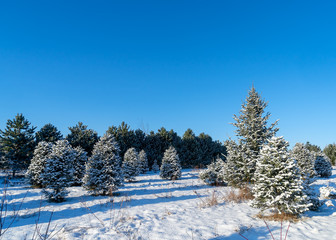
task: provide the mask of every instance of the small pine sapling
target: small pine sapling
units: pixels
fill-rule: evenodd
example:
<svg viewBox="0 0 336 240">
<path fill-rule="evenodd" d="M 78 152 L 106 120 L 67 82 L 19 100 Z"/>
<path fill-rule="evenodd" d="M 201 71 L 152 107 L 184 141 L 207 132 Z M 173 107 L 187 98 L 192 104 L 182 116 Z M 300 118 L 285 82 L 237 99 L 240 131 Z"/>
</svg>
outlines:
<svg viewBox="0 0 336 240">
<path fill-rule="evenodd" d="M 221 159 L 217 159 L 216 161 L 208 165 L 207 169 L 203 170 L 199 175 L 200 179 L 204 181 L 206 184 L 210 185 L 219 186 L 223 186 L 227 185 L 226 182 L 226 173 L 225 175 L 226 170 L 226 166 L 225 162 Z"/>
<path fill-rule="evenodd" d="M 156 173 L 160 171 L 160 168 L 158 164 L 156 159 L 155 159 L 153 164 L 152 166 L 152 170 L 155 174 Z"/>
<path fill-rule="evenodd" d="M 142 149 L 139 153 L 139 162 L 138 167 L 141 174 L 143 174 L 147 172 L 148 170 L 148 161 L 146 152 L 143 150 Z"/>
<path fill-rule="evenodd" d="M 138 165 L 139 163 L 139 157 L 137 152 L 135 148 L 129 148 L 125 153 L 123 163 L 122 165 L 123 173 L 125 180 L 130 181 L 134 181 L 136 176 L 139 174 L 140 170 Z"/>
<path fill-rule="evenodd" d="M 164 179 L 168 179 L 173 180 L 179 179 L 181 176 L 181 166 L 177 152 L 174 147 L 170 146 L 164 153 L 160 170 L 160 177 Z"/>
</svg>

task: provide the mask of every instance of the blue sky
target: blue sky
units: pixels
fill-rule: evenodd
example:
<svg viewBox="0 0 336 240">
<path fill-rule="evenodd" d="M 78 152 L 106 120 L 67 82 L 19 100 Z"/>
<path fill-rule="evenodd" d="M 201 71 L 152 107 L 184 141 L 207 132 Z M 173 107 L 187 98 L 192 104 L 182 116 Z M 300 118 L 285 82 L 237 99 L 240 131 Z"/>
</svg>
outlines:
<svg viewBox="0 0 336 240">
<path fill-rule="evenodd" d="M 210 1 L 124 1 L 1 1 L 0 6 L 0 129 L 5 127 L 7 119 L 12 118 L 18 113 L 23 113 L 30 122 L 39 128 L 50 122 L 59 128 L 65 135 L 68 127 L 82 121 L 101 135 L 112 125 L 118 125 L 125 120 L 133 129 L 156 130 L 162 126 L 177 131 L 181 136 L 188 127 L 196 133 L 206 132 L 215 139 L 223 141 L 234 134 L 234 127 L 230 125 L 233 114 L 238 114 L 242 102 L 253 84 L 269 104 L 268 110 L 272 115 L 272 121 L 279 119 L 280 133 L 292 144 L 309 141 L 322 147 L 335 141 L 336 131 L 336 30 L 335 1 Z"/>
</svg>

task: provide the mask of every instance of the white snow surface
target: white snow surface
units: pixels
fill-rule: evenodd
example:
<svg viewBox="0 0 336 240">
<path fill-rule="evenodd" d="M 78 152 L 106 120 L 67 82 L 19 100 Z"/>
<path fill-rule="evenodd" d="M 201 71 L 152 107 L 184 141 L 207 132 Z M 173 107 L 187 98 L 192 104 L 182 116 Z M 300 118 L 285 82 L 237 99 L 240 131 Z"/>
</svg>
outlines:
<svg viewBox="0 0 336 240">
<path fill-rule="evenodd" d="M 6 229 L 9 223 L 14 219 L 13 223 L 0 238 L 1 239 L 39 239 L 38 232 L 43 236 L 47 231 L 49 219 L 51 218 L 48 234 L 51 234 L 48 239 L 146 239 L 154 240 L 205 239 L 221 240 L 228 239 L 237 240 L 272 239 L 268 229 L 263 220 L 256 217 L 259 210 L 249 206 L 249 202 L 240 203 L 224 202 L 223 195 L 230 190 L 230 187 L 213 187 L 205 185 L 198 177 L 199 171 L 189 169 L 182 171 L 182 178 L 176 181 L 164 180 L 159 177 L 158 173 L 148 173 L 136 177 L 136 182 L 128 182 L 116 192 L 115 197 L 101 196 L 91 196 L 81 187 L 69 187 L 70 193 L 63 203 L 52 203 L 44 199 L 40 189 L 33 189 L 21 180 L 12 180 L 7 190 L 8 202 L 8 211 L 4 214 L 5 226 L 2 231 Z M 331 239 L 336 237 L 336 219 L 336 199 L 331 199 L 332 206 L 323 205 L 319 212 L 306 212 L 298 223 L 291 223 L 288 233 L 287 239 Z M 318 193 L 320 188 L 326 186 L 336 186 L 336 169 L 333 169 L 333 175 L 329 178 L 319 178 L 313 185 L 314 190 Z M 267 223 L 275 239 L 280 239 L 281 222 L 269 221 Z M 214 190 L 220 204 L 210 207 L 202 206 L 213 193 Z M 282 232 L 284 237 L 288 226 L 288 222 L 283 222 Z M 2 177 L 1 182 L 1 197 L 4 193 L 3 189 L 4 185 Z M 12 217 L 15 211 L 19 214 L 16 218 Z"/>
</svg>

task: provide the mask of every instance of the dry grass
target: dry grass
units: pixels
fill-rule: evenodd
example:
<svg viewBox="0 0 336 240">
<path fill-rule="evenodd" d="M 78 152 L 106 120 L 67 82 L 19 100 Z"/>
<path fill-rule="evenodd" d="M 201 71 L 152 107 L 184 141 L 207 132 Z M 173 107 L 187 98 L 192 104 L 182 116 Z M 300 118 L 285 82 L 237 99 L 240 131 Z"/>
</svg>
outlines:
<svg viewBox="0 0 336 240">
<path fill-rule="evenodd" d="M 225 202 L 232 202 L 239 203 L 251 200 L 254 198 L 251 191 L 250 187 L 249 187 L 245 185 L 241 188 L 238 189 L 238 192 L 237 190 L 232 188 L 227 192 L 226 193 L 223 198 Z"/>
<path fill-rule="evenodd" d="M 220 203 L 219 199 L 219 195 L 216 190 L 213 190 L 211 194 L 207 197 L 201 197 L 195 190 L 194 192 L 198 197 L 200 200 L 199 206 L 200 208 L 216 206 L 217 205 Z"/>
<path fill-rule="evenodd" d="M 264 215 L 261 213 L 260 213 L 256 216 L 259 218 L 264 220 L 273 221 L 277 221 L 281 222 L 285 221 L 292 222 L 298 222 L 299 220 L 299 216 L 295 214 L 281 213 L 273 213 L 269 215 Z"/>
</svg>

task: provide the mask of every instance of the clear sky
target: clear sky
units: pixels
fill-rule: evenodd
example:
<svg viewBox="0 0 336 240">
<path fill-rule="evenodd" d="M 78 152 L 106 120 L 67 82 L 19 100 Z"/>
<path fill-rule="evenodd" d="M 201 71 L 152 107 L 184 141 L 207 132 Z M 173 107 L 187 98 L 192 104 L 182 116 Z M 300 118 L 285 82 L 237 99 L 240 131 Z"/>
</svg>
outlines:
<svg viewBox="0 0 336 240">
<path fill-rule="evenodd" d="M 113 1 L 13 1 L 0 2 L 0 128 L 4 129 L 7 119 L 12 119 L 18 113 L 23 113 L 31 123 L 39 128 L 50 122 L 59 128 L 63 134 L 69 133 L 67 128 L 81 121 L 102 135 L 110 125 L 119 125 L 123 120 L 134 129 L 140 128 L 146 131 L 155 130 L 163 126 L 177 131 L 181 136 L 188 127 L 197 134 L 204 132 L 221 142 L 234 134 L 234 127 L 230 125 L 233 114 L 238 114 L 242 102 L 253 84 L 269 104 L 267 109 L 272 115 L 272 121 L 279 119 L 280 132 L 291 144 L 309 141 L 322 147 L 336 141 L 336 1 L 200 1 L 196 0 L 130 1 L 125 0 Z"/>
</svg>

